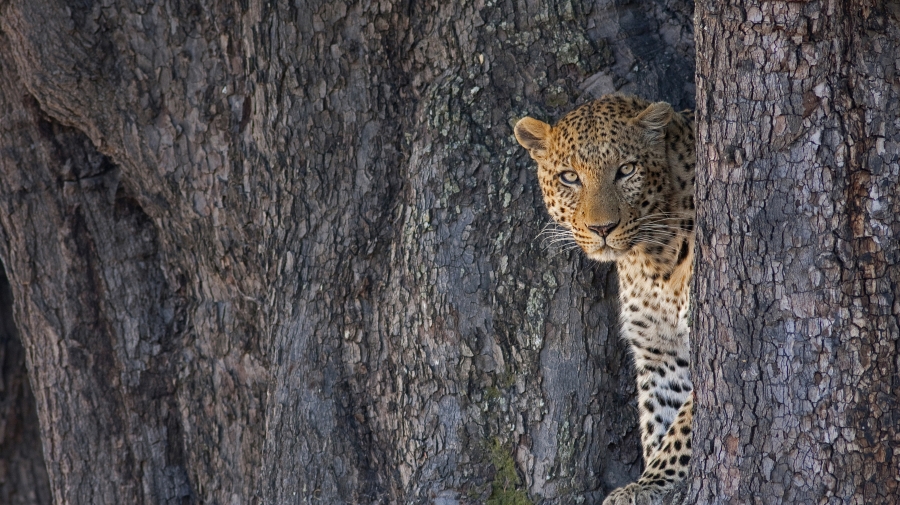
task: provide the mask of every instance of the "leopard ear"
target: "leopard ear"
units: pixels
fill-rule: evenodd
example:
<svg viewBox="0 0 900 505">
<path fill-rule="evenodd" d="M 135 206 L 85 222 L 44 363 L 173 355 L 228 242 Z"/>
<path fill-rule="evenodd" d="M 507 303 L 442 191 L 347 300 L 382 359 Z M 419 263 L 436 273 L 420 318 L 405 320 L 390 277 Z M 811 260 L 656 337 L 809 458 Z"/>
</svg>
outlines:
<svg viewBox="0 0 900 505">
<path fill-rule="evenodd" d="M 663 102 L 657 102 L 650 105 L 636 117 L 631 120 L 632 124 L 642 127 L 645 131 L 645 137 L 648 141 L 653 142 L 658 141 L 664 137 L 666 129 L 673 117 L 674 111 L 669 103 Z"/>
<path fill-rule="evenodd" d="M 546 156 L 547 150 L 547 144 L 551 131 L 550 125 L 530 117 L 526 117 L 519 120 L 516 124 L 514 128 L 515 137 L 520 144 L 529 151 L 530 156 L 536 160 Z"/>
</svg>

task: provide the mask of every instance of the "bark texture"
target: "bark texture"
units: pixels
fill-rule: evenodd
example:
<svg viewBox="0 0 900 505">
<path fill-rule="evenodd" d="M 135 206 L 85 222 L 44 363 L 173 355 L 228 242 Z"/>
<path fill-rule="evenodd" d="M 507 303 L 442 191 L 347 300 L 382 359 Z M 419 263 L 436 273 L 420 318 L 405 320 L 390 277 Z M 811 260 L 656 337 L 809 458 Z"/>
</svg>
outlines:
<svg viewBox="0 0 900 505">
<path fill-rule="evenodd" d="M 543 248 L 537 236 L 546 219 L 530 162 L 513 141 L 510 124 L 525 113 L 552 120 L 583 100 L 619 89 L 688 108 L 693 102 L 693 40 L 690 2 L 370 1 L 233 2 L 0 0 L 0 255 L 9 276 L 14 314 L 34 392 L 50 488 L 56 503 L 498 503 L 523 498 L 549 503 L 596 502 L 609 490 L 636 478 L 640 471 L 633 374 L 615 325 L 615 277 L 610 268 L 587 263 L 579 253 Z"/>
<path fill-rule="evenodd" d="M 900 308 L 900 124 L 897 119 L 900 108 L 900 3 L 862 0 L 797 2 L 705 1 L 697 2 L 698 142 L 698 231 L 694 367 L 698 405 L 695 420 L 695 478 L 689 503 L 820 503 L 895 504 L 900 494 L 900 360 L 898 349 Z"/>
<path fill-rule="evenodd" d="M 49 482 L 41 448 L 41 441 L 35 402 L 29 382 L 25 365 L 25 352 L 17 334 L 12 315 L 12 294 L 5 270 L 0 262 L 0 503 L 14 505 L 50 504 L 51 500 Z"/>
</svg>

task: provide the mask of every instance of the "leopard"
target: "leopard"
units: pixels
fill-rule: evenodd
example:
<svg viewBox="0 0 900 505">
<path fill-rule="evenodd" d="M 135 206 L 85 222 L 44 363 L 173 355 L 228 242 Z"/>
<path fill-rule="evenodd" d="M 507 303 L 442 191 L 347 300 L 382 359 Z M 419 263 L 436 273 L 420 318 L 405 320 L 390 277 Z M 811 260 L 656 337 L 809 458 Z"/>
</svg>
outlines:
<svg viewBox="0 0 900 505">
<path fill-rule="evenodd" d="M 515 122 L 514 136 L 537 164 L 538 181 L 547 211 L 566 237 L 575 242 L 590 260 L 615 263 L 619 282 L 620 300 L 619 320 L 621 337 L 628 343 L 636 372 L 639 419 L 644 470 L 637 481 L 609 492 L 602 505 L 659 504 L 686 480 L 692 452 L 691 439 L 695 397 L 690 369 L 690 288 L 693 271 L 695 229 L 694 187 L 695 179 L 694 112 L 687 110 L 677 113 L 668 102 L 650 102 L 635 96 L 611 94 L 584 104 L 565 115 L 554 126 L 527 116 Z"/>
</svg>

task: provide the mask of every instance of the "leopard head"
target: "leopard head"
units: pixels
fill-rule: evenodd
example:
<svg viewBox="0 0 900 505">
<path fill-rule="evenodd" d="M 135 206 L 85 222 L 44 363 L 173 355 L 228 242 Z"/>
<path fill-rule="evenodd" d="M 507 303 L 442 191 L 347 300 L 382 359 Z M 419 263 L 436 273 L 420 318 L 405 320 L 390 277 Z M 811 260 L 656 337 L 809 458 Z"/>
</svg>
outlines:
<svg viewBox="0 0 900 505">
<path fill-rule="evenodd" d="M 635 97 L 610 95 L 580 107 L 566 115 L 554 126 L 529 117 L 521 119 L 515 126 L 515 137 L 538 164 L 539 182 L 547 209 L 552 218 L 571 233 L 573 239 L 592 260 L 614 261 L 636 249 L 658 247 L 672 238 L 665 229 L 674 215 L 671 203 L 675 189 L 670 174 L 666 142 L 667 129 L 675 114 L 671 106 L 665 102 L 650 103 Z"/>
</svg>

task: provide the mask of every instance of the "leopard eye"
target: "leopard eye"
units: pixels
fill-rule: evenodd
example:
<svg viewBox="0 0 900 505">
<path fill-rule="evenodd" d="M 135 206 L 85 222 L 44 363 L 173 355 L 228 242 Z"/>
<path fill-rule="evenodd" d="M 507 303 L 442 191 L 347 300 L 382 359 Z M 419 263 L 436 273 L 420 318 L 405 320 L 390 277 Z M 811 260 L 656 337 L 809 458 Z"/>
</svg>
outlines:
<svg viewBox="0 0 900 505">
<path fill-rule="evenodd" d="M 561 181 L 565 184 L 570 185 L 576 185 L 580 183 L 578 174 L 573 171 L 565 171 L 560 173 L 559 177 Z"/>
<path fill-rule="evenodd" d="M 635 165 L 632 163 L 627 163 L 620 166 L 616 175 L 616 179 L 626 178 L 629 177 L 635 173 L 636 169 Z"/>
</svg>

